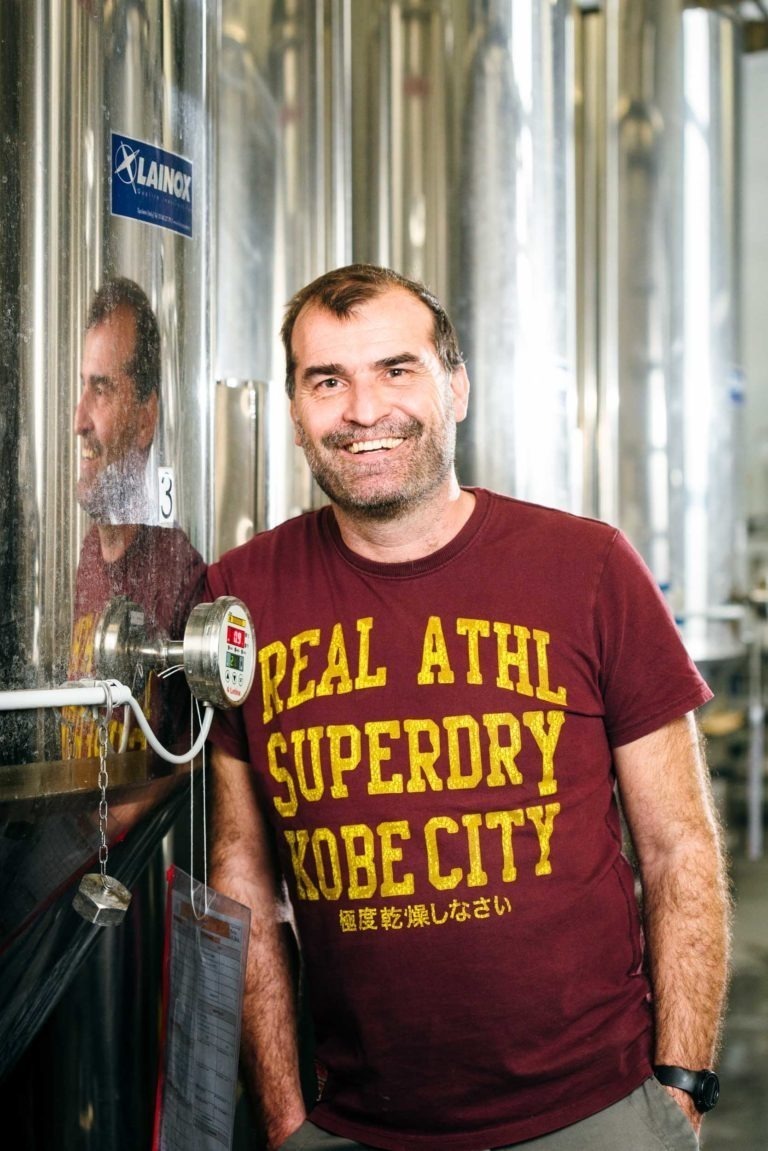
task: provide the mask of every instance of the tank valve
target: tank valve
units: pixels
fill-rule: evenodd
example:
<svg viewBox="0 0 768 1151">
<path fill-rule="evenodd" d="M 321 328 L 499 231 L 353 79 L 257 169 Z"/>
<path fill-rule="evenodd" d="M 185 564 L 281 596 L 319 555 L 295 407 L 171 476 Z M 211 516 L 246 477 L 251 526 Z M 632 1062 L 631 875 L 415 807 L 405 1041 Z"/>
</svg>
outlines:
<svg viewBox="0 0 768 1151">
<path fill-rule="evenodd" d="M 146 669 L 165 670 L 176 665 L 182 666 L 191 691 L 202 702 L 223 708 L 239 706 L 245 701 L 252 687 L 255 668 L 256 645 L 251 617 L 245 605 L 235 597 L 223 596 L 211 603 L 198 604 L 190 613 L 183 640 L 171 640 L 160 632 L 149 629 L 143 608 L 124 597 L 117 597 L 108 604 L 97 625 L 94 640 L 94 658 L 98 676 L 134 685 Z"/>
</svg>

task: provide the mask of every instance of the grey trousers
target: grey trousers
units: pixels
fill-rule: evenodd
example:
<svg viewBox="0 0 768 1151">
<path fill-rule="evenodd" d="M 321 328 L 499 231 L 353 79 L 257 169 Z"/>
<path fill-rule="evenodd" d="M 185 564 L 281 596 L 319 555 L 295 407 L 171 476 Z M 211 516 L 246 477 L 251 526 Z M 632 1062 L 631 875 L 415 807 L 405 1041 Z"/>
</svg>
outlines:
<svg viewBox="0 0 768 1151">
<path fill-rule="evenodd" d="M 661 1085 L 654 1078 L 649 1080 L 623 1100 L 588 1118 L 553 1133 L 514 1145 L 517 1151 L 630 1151 L 698 1151 L 699 1141 L 685 1114 Z M 368 1146 L 326 1132 L 307 1121 L 281 1145 L 280 1151 L 373 1151 Z M 435 1142 L 435 1151 L 440 1147 L 439 1136 Z M 477 1151 L 490 1151 L 479 1147 Z"/>
</svg>

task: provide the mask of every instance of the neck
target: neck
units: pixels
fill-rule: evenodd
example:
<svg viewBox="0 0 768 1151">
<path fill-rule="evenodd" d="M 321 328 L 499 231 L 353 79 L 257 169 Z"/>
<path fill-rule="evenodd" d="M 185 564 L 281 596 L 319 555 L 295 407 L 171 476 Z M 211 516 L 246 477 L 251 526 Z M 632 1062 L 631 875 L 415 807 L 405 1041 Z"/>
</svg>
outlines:
<svg viewBox="0 0 768 1151">
<path fill-rule="evenodd" d="M 350 550 L 367 559 L 387 563 L 400 563 L 420 559 L 442 548 L 456 536 L 470 517 L 475 501 L 473 494 L 460 488 L 456 477 L 452 476 L 446 486 L 427 501 L 389 521 L 379 521 L 332 505 L 342 538 Z"/>
<path fill-rule="evenodd" d="M 128 549 L 138 533 L 139 527 L 135 524 L 97 524 L 100 541 L 102 558 L 107 563 L 113 563 L 120 559 Z"/>
</svg>

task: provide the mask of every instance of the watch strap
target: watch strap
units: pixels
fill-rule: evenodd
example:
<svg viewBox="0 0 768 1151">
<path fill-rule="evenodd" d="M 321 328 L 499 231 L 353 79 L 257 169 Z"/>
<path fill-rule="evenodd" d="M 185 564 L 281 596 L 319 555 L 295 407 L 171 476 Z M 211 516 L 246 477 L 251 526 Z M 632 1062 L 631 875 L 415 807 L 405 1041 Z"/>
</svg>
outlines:
<svg viewBox="0 0 768 1151">
<path fill-rule="evenodd" d="M 671 1065 L 656 1065 L 653 1070 L 657 1080 L 665 1086 L 683 1090 L 691 1096 L 698 1111 L 704 1113 L 712 1109 L 719 1099 L 720 1087 L 717 1075 L 709 1069 L 693 1070 Z"/>
<path fill-rule="evenodd" d="M 672 1065 L 656 1065 L 654 1069 L 654 1073 L 659 1082 L 666 1086 L 680 1089 L 690 1094 L 695 1094 L 699 1080 L 699 1072 Z"/>
</svg>

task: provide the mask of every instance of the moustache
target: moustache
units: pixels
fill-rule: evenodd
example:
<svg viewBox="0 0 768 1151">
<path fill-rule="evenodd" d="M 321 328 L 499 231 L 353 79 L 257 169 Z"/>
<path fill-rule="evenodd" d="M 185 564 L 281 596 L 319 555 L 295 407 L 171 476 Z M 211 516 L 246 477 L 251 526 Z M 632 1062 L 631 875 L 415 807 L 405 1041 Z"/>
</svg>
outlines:
<svg viewBox="0 0 768 1151">
<path fill-rule="evenodd" d="M 344 448 L 353 443 L 362 442 L 369 440 L 418 438 L 424 433 L 424 424 L 413 416 L 407 420 L 398 422 L 386 421 L 365 429 L 365 433 L 361 435 L 361 430 L 339 429 L 326 433 L 321 439 L 322 445 L 327 448 Z"/>
<path fill-rule="evenodd" d="M 86 451 L 94 455 L 99 456 L 103 453 L 103 448 L 101 442 L 93 436 L 89 435 L 80 436 L 80 451 Z"/>
</svg>

